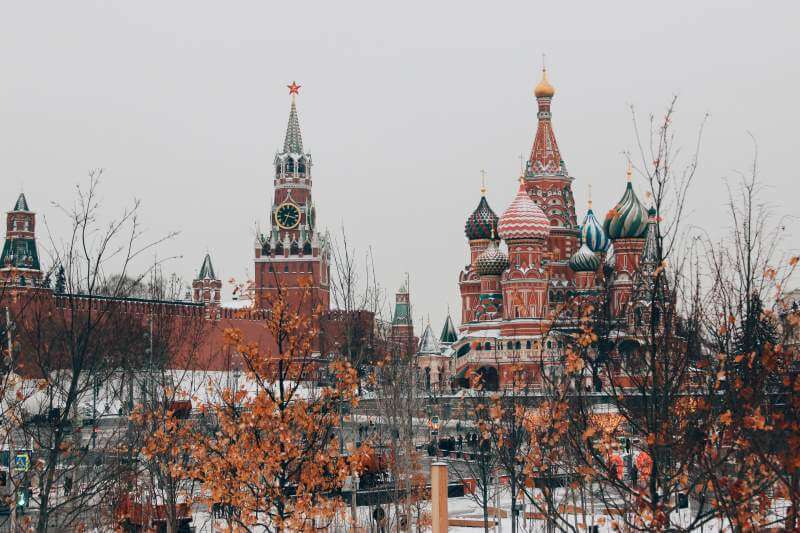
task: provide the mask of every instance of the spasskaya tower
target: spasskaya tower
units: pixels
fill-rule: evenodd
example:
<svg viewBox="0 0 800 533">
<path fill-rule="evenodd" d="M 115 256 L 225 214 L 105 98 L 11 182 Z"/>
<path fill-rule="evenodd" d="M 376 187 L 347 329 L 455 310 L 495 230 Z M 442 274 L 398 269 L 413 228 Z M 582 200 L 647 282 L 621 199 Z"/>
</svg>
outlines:
<svg viewBox="0 0 800 533">
<path fill-rule="evenodd" d="M 274 161 L 274 195 L 269 217 L 270 230 L 259 237 L 255 251 L 255 308 L 268 308 L 279 291 L 283 291 L 293 309 L 307 314 L 318 305 L 326 312 L 329 308 L 329 251 L 326 239 L 318 234 L 316 226 L 316 212 L 312 197 L 312 154 L 304 152 L 295 98 L 299 93 L 300 85 L 293 82 L 288 86 L 291 99 L 290 113 L 283 148 L 276 155 Z M 304 285 L 308 285 L 309 293 L 305 294 Z"/>
</svg>

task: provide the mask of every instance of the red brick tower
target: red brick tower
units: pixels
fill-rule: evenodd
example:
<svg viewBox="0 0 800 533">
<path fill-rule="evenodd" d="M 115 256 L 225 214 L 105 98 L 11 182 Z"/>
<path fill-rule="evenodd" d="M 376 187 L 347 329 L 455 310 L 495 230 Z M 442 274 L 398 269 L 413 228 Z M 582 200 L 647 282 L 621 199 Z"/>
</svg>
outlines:
<svg viewBox="0 0 800 533">
<path fill-rule="evenodd" d="M 23 286 L 37 286 L 41 284 L 42 272 L 38 256 L 35 235 L 35 213 L 30 210 L 24 194 L 20 194 L 12 210 L 7 213 L 7 220 L 6 239 L 0 257 L 0 282 L 8 283 Z"/>
<path fill-rule="evenodd" d="M 406 283 L 403 284 L 396 294 L 395 307 L 391 327 L 391 340 L 398 347 L 400 351 L 399 355 L 405 356 L 413 353 L 415 346 L 412 312 L 411 308 L 409 291 Z"/>
<path fill-rule="evenodd" d="M 541 82 L 536 86 L 534 93 L 538 103 L 538 125 L 530 156 L 526 166 L 525 177 L 525 186 L 530 196 L 545 212 L 550 222 L 551 230 L 548 239 L 548 248 L 553 256 L 550 265 L 551 275 L 556 278 L 572 279 L 572 272 L 567 265 L 567 261 L 578 248 L 578 240 L 579 234 L 571 185 L 573 178 L 569 175 L 557 144 L 551 120 L 551 103 L 555 90 L 548 80 L 546 70 L 543 69 Z"/>
<path fill-rule="evenodd" d="M 203 303 L 208 306 L 215 305 L 220 306 L 222 283 L 215 274 L 211 260 L 210 255 L 206 254 L 197 278 L 192 281 L 192 301 L 198 303 Z"/>
<path fill-rule="evenodd" d="M 300 87 L 294 82 L 288 86 L 292 100 L 283 149 L 275 157 L 274 197 L 269 217 L 271 228 L 268 234 L 261 236 L 255 251 L 255 308 L 266 308 L 279 291 L 283 291 L 292 308 L 304 313 L 310 313 L 319 305 L 323 311 L 329 310 L 329 253 L 326 239 L 318 234 L 316 227 L 316 214 L 312 196 L 312 161 L 310 153 L 304 153 L 295 99 Z M 310 294 L 305 298 L 303 284 L 309 285 Z"/>
</svg>

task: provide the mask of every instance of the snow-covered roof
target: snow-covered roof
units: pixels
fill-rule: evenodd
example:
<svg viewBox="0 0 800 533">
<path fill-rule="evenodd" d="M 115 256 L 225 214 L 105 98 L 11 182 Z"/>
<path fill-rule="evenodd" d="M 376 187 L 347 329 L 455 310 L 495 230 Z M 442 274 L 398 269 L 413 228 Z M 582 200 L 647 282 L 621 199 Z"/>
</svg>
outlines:
<svg viewBox="0 0 800 533">
<path fill-rule="evenodd" d="M 430 324 L 428 324 L 424 332 L 420 341 L 418 353 L 421 355 L 436 354 L 440 354 L 440 349 L 439 344 L 431 328 Z"/>
<path fill-rule="evenodd" d="M 248 299 L 242 299 L 240 300 L 232 300 L 220 303 L 222 308 L 231 309 L 248 309 L 253 307 L 253 301 Z"/>
</svg>

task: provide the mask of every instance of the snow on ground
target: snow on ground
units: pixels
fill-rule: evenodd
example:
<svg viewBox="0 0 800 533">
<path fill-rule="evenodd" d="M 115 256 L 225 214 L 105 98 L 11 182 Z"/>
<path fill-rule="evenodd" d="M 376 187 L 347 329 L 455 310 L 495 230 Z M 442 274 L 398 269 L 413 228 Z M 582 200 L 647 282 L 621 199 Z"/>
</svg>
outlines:
<svg viewBox="0 0 800 533">
<path fill-rule="evenodd" d="M 482 520 L 482 509 L 470 496 L 448 499 L 449 519 Z M 619 518 L 598 512 L 591 516 L 576 515 L 569 519 L 571 526 L 579 531 L 587 531 L 581 525 L 586 520 L 587 526 L 597 525 L 599 533 L 610 533 L 614 531 L 614 520 Z M 208 512 L 198 511 L 193 514 L 193 523 L 198 533 L 218 531 L 225 525 L 220 521 L 213 521 Z M 517 524 L 519 533 L 545 533 L 547 529 L 544 521 L 530 518 L 520 518 Z M 379 531 L 372 519 L 374 507 L 362 506 L 357 509 L 360 531 Z M 351 513 L 350 508 L 342 509 L 341 516 L 328 526 L 327 532 L 351 532 L 350 519 Z M 489 531 L 496 533 L 511 533 L 511 519 L 507 517 L 495 520 Z M 498 494 L 497 507 L 507 514 L 510 506 L 509 490 L 505 489 Z M 722 523 L 718 520 L 707 523 L 696 530 L 709 533 L 723 531 Z M 448 533 L 473 533 L 483 531 L 482 527 L 472 527 L 452 526 L 448 529 Z M 682 516 L 673 515 L 673 524 L 687 526 L 689 521 L 689 510 L 684 510 Z M 390 524 L 395 524 L 390 505 L 382 505 Z M 412 523 L 411 531 L 417 531 L 416 525 Z M 424 512 L 430 513 L 430 508 L 427 504 Z M 430 527 L 420 529 L 429 533 Z M 569 529 L 562 524 L 559 530 Z M 395 526 L 386 530 L 396 531 Z"/>
</svg>

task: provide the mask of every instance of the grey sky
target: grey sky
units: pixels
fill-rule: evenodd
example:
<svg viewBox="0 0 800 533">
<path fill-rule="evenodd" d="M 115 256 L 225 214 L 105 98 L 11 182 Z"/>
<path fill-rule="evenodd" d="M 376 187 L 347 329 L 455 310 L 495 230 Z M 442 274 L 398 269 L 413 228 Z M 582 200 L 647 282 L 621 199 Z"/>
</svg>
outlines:
<svg viewBox="0 0 800 533">
<path fill-rule="evenodd" d="M 252 271 L 254 223 L 264 224 L 271 197 L 272 157 L 281 144 L 290 104 L 285 85 L 295 79 L 303 85 L 298 103 L 305 147 L 315 156 L 314 194 L 321 223 L 333 229 L 344 223 L 352 241 L 361 251 L 372 245 L 379 279 L 392 293 L 407 270 L 411 275 L 416 317 L 429 315 L 438 330 L 449 303 L 458 322 L 457 275 L 467 256 L 462 224 L 479 199 L 480 168 L 487 169 L 490 205 L 500 215 L 515 193 L 520 153 L 528 154 L 536 125 L 536 105 L 531 92 L 540 75 L 541 53 L 547 53 L 550 78 L 556 90 L 552 117 L 562 153 L 573 176 L 580 220 L 585 212 L 587 184 L 591 181 L 596 211 L 603 216 L 623 193 L 625 166 L 622 150 L 633 149 L 629 102 L 643 115 L 662 112 L 674 92 L 680 95 L 676 126 L 687 151 L 705 111 L 711 114 L 691 203 L 691 221 L 717 233 L 722 224 L 724 193 L 721 179 L 749 166 L 753 150 L 747 131 L 758 137 L 762 180 L 769 186 L 765 195 L 782 213 L 798 215 L 798 139 L 800 79 L 800 5 L 796 2 L 462 2 L 0 2 L 0 208 L 9 209 L 23 186 L 31 207 L 54 222 L 62 220 L 48 203 L 68 200 L 91 167 L 106 168 L 103 196 L 110 214 L 135 195 L 143 200 L 145 221 L 152 237 L 173 229 L 183 232 L 160 255 L 182 254 L 169 268 L 191 279 L 207 248 L 221 277 L 243 278 Z M 800 248 L 799 224 L 793 220 L 789 247 Z"/>
</svg>

